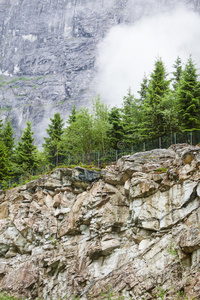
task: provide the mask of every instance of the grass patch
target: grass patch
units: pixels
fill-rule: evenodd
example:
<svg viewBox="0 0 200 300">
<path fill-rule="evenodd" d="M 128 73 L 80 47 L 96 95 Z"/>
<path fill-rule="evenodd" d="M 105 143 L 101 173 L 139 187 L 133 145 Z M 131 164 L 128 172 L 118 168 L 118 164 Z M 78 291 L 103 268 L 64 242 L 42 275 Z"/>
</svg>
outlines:
<svg viewBox="0 0 200 300">
<path fill-rule="evenodd" d="M 37 76 L 39 77 L 33 78 L 33 80 L 37 80 L 45 78 L 45 76 Z"/>
<path fill-rule="evenodd" d="M 29 81 L 32 79 L 23 76 L 19 76 L 21 77 L 14 78 L 6 83 L 9 84 L 13 83 L 17 81 Z"/>
<path fill-rule="evenodd" d="M 11 111 L 12 107 L 2 107 L 1 109 L 0 107 L 0 112 L 3 111 L 9 111 L 7 112 Z"/>
<path fill-rule="evenodd" d="M 0 300 L 19 300 L 21 299 L 17 298 L 5 293 L 6 292 L 0 292 Z"/>
<path fill-rule="evenodd" d="M 87 169 L 93 171 L 99 171 L 100 173 L 101 169 L 102 168 L 99 168 L 93 165 L 87 165 L 80 163 L 78 164 L 62 165 L 60 165 L 52 169 L 54 170 L 51 171 L 61 168 L 67 168 L 74 169 L 75 167 L 79 167 Z"/>
<path fill-rule="evenodd" d="M 2 87 L 7 85 L 7 82 L 6 81 L 2 81 L 1 83 L 0 81 L 0 87 Z"/>
<path fill-rule="evenodd" d="M 158 168 L 157 170 L 154 171 L 157 173 L 166 173 L 167 169 L 167 168 L 161 167 L 162 168 Z"/>
</svg>

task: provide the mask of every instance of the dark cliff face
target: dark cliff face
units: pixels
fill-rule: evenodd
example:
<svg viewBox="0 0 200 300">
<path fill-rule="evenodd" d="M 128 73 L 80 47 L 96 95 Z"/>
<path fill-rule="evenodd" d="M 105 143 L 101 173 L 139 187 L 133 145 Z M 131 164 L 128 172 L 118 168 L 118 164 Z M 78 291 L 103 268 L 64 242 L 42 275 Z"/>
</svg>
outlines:
<svg viewBox="0 0 200 300">
<path fill-rule="evenodd" d="M 193 9 L 200 10 L 200 0 L 185 1 L 135 0 L 124 1 L 120 0 L 41 0 L 0 0 L 0 7 L 0 84 L 0 108 L 1 118 L 5 119 L 9 115 L 19 135 L 27 120 L 31 120 L 37 136 L 36 142 L 39 144 L 49 121 L 54 112 L 60 112 L 65 119 L 69 113 L 72 105 L 80 106 L 88 105 L 92 97 L 96 96 L 93 87 L 93 80 L 96 74 L 95 63 L 97 52 L 97 45 L 111 27 L 120 23 L 131 23 L 139 19 L 144 15 L 152 14 L 161 10 L 172 9 L 177 2 L 190 4 Z"/>
</svg>

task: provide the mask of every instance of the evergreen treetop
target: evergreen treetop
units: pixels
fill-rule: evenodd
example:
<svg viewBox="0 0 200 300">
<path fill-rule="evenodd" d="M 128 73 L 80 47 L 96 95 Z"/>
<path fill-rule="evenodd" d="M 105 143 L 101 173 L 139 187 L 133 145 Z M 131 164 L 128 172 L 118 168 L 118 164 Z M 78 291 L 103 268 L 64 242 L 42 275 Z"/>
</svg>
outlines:
<svg viewBox="0 0 200 300">
<path fill-rule="evenodd" d="M 54 118 L 50 118 L 51 123 L 48 125 L 48 129 L 46 129 L 48 136 L 49 137 L 44 137 L 45 142 L 43 145 L 46 155 L 46 157 L 47 161 L 55 165 L 58 165 L 59 159 L 59 155 L 60 155 L 62 151 L 60 143 L 61 141 L 62 135 L 64 131 L 63 129 L 64 123 L 59 113 L 55 113 L 54 116 Z"/>
<path fill-rule="evenodd" d="M 181 130 L 185 131 L 186 130 L 193 130 L 200 129 L 200 117 L 199 119 L 200 113 L 200 83 L 198 80 L 197 70 L 193 61 L 191 57 L 188 60 L 182 75 L 179 86 L 177 92 L 178 108 L 179 118 L 181 129 Z"/>
<path fill-rule="evenodd" d="M 14 133 L 11 121 L 10 120 L 9 118 L 6 122 L 6 123 L 3 128 L 2 133 L 2 138 L 5 145 L 7 149 L 7 152 L 11 159 L 12 155 L 13 157 L 14 152 L 15 138 L 13 137 Z"/>
<path fill-rule="evenodd" d="M 29 121 L 25 124 L 27 124 L 27 126 L 23 131 L 22 135 L 18 142 L 16 149 L 16 154 L 15 159 L 18 166 L 24 171 L 28 171 L 33 169 L 37 167 L 37 148 L 34 144 L 34 139 L 32 130 L 31 125 L 31 123 Z"/>
</svg>

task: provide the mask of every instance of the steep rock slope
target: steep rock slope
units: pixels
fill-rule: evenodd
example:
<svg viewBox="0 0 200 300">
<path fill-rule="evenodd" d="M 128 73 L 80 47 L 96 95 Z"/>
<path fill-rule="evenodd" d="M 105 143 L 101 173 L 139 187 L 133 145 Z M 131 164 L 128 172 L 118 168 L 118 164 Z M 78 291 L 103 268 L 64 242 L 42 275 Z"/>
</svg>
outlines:
<svg viewBox="0 0 200 300">
<path fill-rule="evenodd" d="M 64 118 L 69 113 L 73 104 L 80 106 L 88 104 L 94 95 L 93 90 L 95 71 L 95 64 L 97 53 L 97 45 L 111 27 L 120 23 L 132 23 L 144 16 L 168 9 L 172 9 L 179 3 L 187 3 L 196 11 L 200 11 L 200 0 L 173 0 L 169 1 L 163 0 L 129 0 L 124 1 L 120 0 L 48 0 L 0 0 L 0 7 L 0 75 L 0 115 L 4 120 L 9 114 L 14 124 L 18 135 L 28 119 L 32 121 L 34 130 L 37 134 L 37 143 L 40 144 L 43 133 L 42 128 L 46 128 L 49 119 L 55 111 L 61 112 Z"/>
<path fill-rule="evenodd" d="M 200 148 L 183 145 L 177 145 L 168 149 L 154 150 L 123 157 L 115 164 L 109 166 L 101 172 L 91 171 L 78 167 L 74 169 L 58 169 L 53 172 L 23 186 L 1 193 L 0 220 L 0 289 L 22 297 L 53 299 L 74 299 L 74 295 L 83 299 L 107 299 L 113 295 L 113 299 L 124 296 L 120 299 L 165 299 L 160 297 L 165 295 L 167 299 L 200 299 Z"/>
</svg>

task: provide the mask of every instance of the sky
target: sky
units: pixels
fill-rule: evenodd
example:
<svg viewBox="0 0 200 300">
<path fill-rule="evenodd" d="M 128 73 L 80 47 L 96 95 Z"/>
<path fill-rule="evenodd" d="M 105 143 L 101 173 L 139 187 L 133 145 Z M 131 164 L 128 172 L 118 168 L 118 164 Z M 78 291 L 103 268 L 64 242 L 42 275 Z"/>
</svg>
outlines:
<svg viewBox="0 0 200 300">
<path fill-rule="evenodd" d="M 101 95 L 101 99 L 112 106 L 120 106 L 129 88 L 136 97 L 138 96 L 138 91 L 144 75 L 149 76 L 154 68 L 154 64 L 157 58 L 161 58 L 170 77 L 172 72 L 174 71 L 173 66 L 178 56 L 181 58 L 184 66 L 191 54 L 198 70 L 200 66 L 200 15 L 185 7 L 181 6 L 176 8 L 173 12 L 165 12 L 148 17 L 144 17 L 139 21 L 133 24 L 126 25 L 122 24 L 112 27 L 105 37 L 98 45 L 98 53 L 96 65 L 97 70 L 96 85 L 96 93 Z"/>
</svg>

